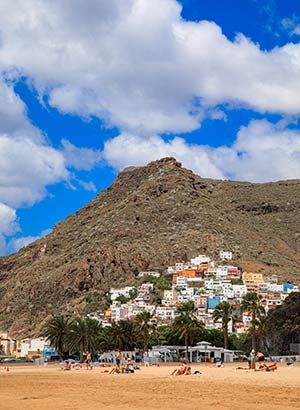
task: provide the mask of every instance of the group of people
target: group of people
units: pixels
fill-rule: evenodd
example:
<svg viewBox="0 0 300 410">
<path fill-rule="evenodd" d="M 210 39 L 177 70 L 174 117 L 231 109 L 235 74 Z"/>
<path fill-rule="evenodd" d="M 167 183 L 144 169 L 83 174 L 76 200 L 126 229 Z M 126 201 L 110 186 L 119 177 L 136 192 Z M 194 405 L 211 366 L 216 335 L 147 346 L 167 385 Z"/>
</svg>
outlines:
<svg viewBox="0 0 300 410">
<path fill-rule="evenodd" d="M 129 357 L 126 360 L 125 364 L 122 364 L 121 361 L 121 352 L 119 351 L 117 351 L 115 359 L 116 365 L 113 367 L 109 373 L 110 374 L 134 374 L 135 370 L 140 370 L 140 368 L 138 365 L 134 365 Z"/>
<path fill-rule="evenodd" d="M 261 352 L 257 352 L 257 354 L 253 348 L 250 353 L 248 361 L 249 367 L 249 369 L 254 370 L 256 370 L 256 362 L 258 362 L 258 371 L 264 371 L 269 372 L 277 370 L 277 364 L 276 362 L 272 362 L 267 364 L 266 361 L 264 354 Z"/>
</svg>

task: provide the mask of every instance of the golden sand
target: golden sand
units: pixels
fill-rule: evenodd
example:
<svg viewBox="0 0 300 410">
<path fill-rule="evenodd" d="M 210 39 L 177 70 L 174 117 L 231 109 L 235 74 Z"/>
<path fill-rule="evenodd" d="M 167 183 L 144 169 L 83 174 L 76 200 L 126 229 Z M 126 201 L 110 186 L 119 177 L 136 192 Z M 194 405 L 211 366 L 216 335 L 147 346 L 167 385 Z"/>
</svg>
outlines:
<svg viewBox="0 0 300 410">
<path fill-rule="evenodd" d="M 81 410 L 118 409 L 122 410 L 137 409 L 195 410 L 204 409 L 227 410 L 254 409 L 267 410 L 300 409 L 300 364 L 296 363 L 291 369 L 281 363 L 277 372 L 271 373 L 256 372 L 236 369 L 239 364 L 228 364 L 223 368 L 213 368 L 208 365 L 193 365 L 193 370 L 200 370 L 203 374 L 188 376 L 169 376 L 175 366 L 143 367 L 133 375 L 123 375 L 102 373 L 104 369 L 98 367 L 91 370 L 82 369 L 69 372 L 60 371 L 58 366 L 50 365 L 46 367 L 24 366 L 11 367 L 8 373 L 0 366 L 0 410 Z"/>
</svg>

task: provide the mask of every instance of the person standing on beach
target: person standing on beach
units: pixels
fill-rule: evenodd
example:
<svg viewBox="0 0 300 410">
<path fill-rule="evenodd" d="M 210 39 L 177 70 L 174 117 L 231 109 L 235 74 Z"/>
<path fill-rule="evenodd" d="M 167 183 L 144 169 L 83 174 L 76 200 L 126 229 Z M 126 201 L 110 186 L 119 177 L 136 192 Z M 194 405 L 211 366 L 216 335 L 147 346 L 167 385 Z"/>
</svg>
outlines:
<svg viewBox="0 0 300 410">
<path fill-rule="evenodd" d="M 121 360 L 121 354 L 120 350 L 118 350 L 115 357 L 117 367 L 118 365 L 119 367 Z"/>
<path fill-rule="evenodd" d="M 249 364 L 250 369 L 255 370 L 256 366 L 255 367 L 255 362 L 256 356 L 255 351 L 256 350 L 252 349 L 249 356 Z"/>
<path fill-rule="evenodd" d="M 86 352 L 86 369 L 89 370 L 87 369 L 92 369 L 91 362 L 91 354 L 90 352 Z"/>
<path fill-rule="evenodd" d="M 261 352 L 257 352 L 256 357 L 257 361 L 259 362 L 263 362 L 265 361 L 265 357 L 263 353 Z"/>
</svg>

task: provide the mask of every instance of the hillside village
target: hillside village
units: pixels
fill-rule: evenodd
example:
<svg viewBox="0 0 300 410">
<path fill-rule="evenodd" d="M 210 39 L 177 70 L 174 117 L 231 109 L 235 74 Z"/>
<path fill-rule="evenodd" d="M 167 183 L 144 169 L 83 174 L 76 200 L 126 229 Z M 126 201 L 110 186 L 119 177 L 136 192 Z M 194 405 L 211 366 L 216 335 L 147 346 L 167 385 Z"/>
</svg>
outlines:
<svg viewBox="0 0 300 410">
<path fill-rule="evenodd" d="M 111 326 L 112 322 L 117 322 L 121 320 L 133 320 L 137 314 L 146 311 L 150 312 L 154 323 L 161 326 L 171 324 L 177 314 L 177 307 L 188 302 L 193 302 L 196 309 L 197 320 L 202 321 L 206 330 L 222 329 L 222 320 L 214 320 L 213 313 L 217 305 L 223 301 L 227 301 L 232 304 L 238 314 L 239 319 L 228 323 L 228 333 L 239 335 L 246 332 L 251 324 L 252 317 L 248 312 L 239 310 L 243 297 L 249 292 L 255 292 L 262 296 L 262 303 L 266 312 L 275 307 L 281 305 L 290 293 L 300 291 L 300 286 L 290 282 L 284 283 L 279 281 L 277 275 L 265 276 L 261 273 L 243 272 L 237 267 L 230 264 L 233 256 L 231 252 L 219 251 L 219 258 L 217 262 L 205 255 L 199 255 L 186 262 L 178 262 L 173 266 L 169 266 L 164 273 L 153 271 L 139 272 L 137 276 L 138 286 L 127 286 L 120 288 L 111 288 L 108 295 L 110 305 L 105 312 L 96 312 L 88 314 L 88 317 L 98 320 L 103 327 Z M 44 338 L 28 338 L 21 340 L 10 338 L 8 334 L 0 332 L 2 354 L 32 357 L 42 352 L 51 354 L 52 350 Z M 158 288 L 161 296 L 156 292 Z"/>
<path fill-rule="evenodd" d="M 159 325 L 169 324 L 175 318 L 178 306 L 187 302 L 193 302 L 196 308 L 197 319 L 203 322 L 207 330 L 222 329 L 222 321 L 214 321 L 213 314 L 215 307 L 223 301 L 228 301 L 238 310 L 243 297 L 249 292 L 255 292 L 262 296 L 262 302 L 267 312 L 274 307 L 280 305 L 291 292 L 300 292 L 300 286 L 289 282 L 285 283 L 279 282 L 277 275 L 265 276 L 261 273 L 243 272 L 237 267 L 229 264 L 232 259 L 232 252 L 219 251 L 219 265 L 207 255 L 200 255 L 185 263 L 181 262 L 167 268 L 166 275 L 158 272 L 140 272 L 137 278 L 144 278 L 144 283 L 137 287 L 129 286 L 117 289 L 112 287 L 110 291 L 111 304 L 104 315 L 96 315 L 92 317 L 99 318 L 104 326 L 109 326 L 111 321 L 117 321 L 125 319 L 134 319 L 135 315 L 143 311 L 150 311 L 153 315 L 153 320 Z M 164 289 L 161 303 L 157 304 L 151 302 L 155 285 L 155 279 L 161 278 L 167 275 L 172 275 L 172 281 L 170 289 Z M 228 326 L 229 333 L 241 334 L 246 332 L 251 322 L 251 316 L 246 312 L 240 312 L 241 321 L 230 322 Z M 123 303 L 126 298 L 127 302 Z"/>
</svg>

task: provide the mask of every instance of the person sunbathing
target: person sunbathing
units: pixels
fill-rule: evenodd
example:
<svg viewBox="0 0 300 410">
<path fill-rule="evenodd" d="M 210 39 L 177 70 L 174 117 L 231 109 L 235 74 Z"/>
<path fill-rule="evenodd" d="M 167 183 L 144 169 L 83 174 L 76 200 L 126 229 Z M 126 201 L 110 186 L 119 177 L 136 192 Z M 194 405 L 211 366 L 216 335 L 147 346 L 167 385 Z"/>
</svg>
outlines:
<svg viewBox="0 0 300 410">
<path fill-rule="evenodd" d="M 268 372 L 277 370 L 277 364 L 278 363 L 274 362 L 268 365 L 264 362 L 259 368 L 260 371 L 266 371 Z"/>
<path fill-rule="evenodd" d="M 71 369 L 71 364 L 67 361 L 66 361 L 64 366 L 61 367 L 61 370 L 66 371 L 70 371 Z"/>
<path fill-rule="evenodd" d="M 224 367 L 224 364 L 222 360 L 219 360 L 215 362 L 212 366 L 213 367 L 215 367 L 219 368 Z"/>
<path fill-rule="evenodd" d="M 180 367 L 175 369 L 171 374 L 172 375 L 178 376 L 183 375 L 187 375 L 191 374 L 191 368 L 192 367 L 188 366 L 187 362 L 183 362 Z"/>
</svg>

